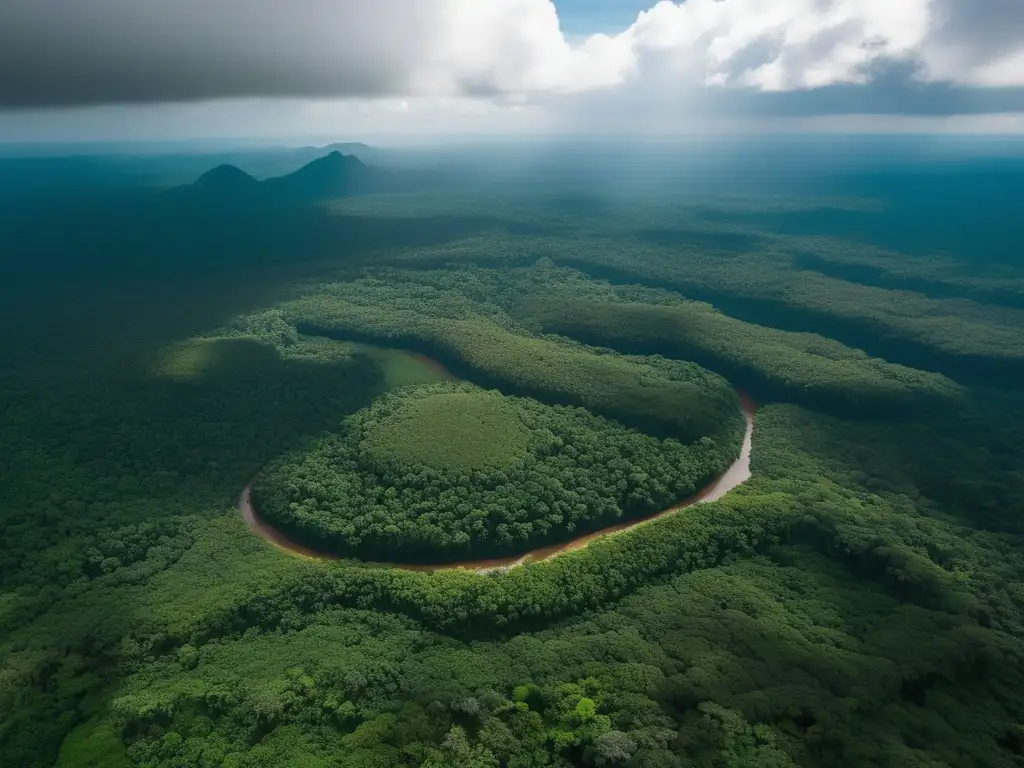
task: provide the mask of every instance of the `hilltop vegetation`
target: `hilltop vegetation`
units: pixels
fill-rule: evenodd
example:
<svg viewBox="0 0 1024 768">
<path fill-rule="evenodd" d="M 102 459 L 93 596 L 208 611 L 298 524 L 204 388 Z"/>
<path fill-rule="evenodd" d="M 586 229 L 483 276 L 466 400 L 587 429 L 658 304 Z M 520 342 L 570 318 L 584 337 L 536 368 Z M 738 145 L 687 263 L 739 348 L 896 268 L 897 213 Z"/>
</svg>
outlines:
<svg viewBox="0 0 1024 768">
<path fill-rule="evenodd" d="M 3 282 L 0 404 L 0 762 L 5 767 L 274 768 L 509 768 L 751 766 L 1024 766 L 1024 412 L 1018 263 L 987 253 L 949 252 L 941 260 L 854 238 L 889 209 L 873 201 L 612 196 L 544 188 L 453 196 L 352 197 L 325 210 L 237 205 L 228 217 L 148 219 L 80 209 L 65 231 L 40 211 L 0 231 L 16 258 L 59 253 L 80 234 L 81 258 L 54 276 L 91 274 L 86 283 Z M 367 564 L 516 551 L 671 504 L 734 458 L 743 428 L 734 385 L 758 399 L 751 479 L 715 503 L 700 504 L 556 557 L 499 573 L 415 572 Z M 247 529 L 235 506 L 240 490 L 257 475 L 256 505 L 285 530 L 360 559 L 310 560 L 276 550 Z M 405 350 L 434 355 L 465 382 L 451 383 L 447 371 Z"/>
<path fill-rule="evenodd" d="M 261 515 L 294 539 L 334 553 L 399 562 L 446 562 L 524 552 L 532 547 L 661 510 L 688 496 L 726 468 L 739 451 L 737 438 L 721 445 L 706 437 L 688 446 L 674 439 L 658 440 L 575 408 L 543 405 L 531 399 L 510 398 L 467 385 L 439 384 L 393 393 L 347 419 L 342 430 L 319 441 L 307 452 L 284 459 L 263 472 L 252 497 Z"/>
<path fill-rule="evenodd" d="M 393 462 L 406 467 L 420 465 L 444 471 L 473 471 L 487 469 L 499 469 L 518 463 L 530 445 L 533 425 L 519 412 L 514 403 L 494 392 L 463 391 L 457 388 L 431 388 L 426 396 L 408 397 L 393 411 L 377 419 L 371 426 L 365 428 L 365 454 L 371 463 L 385 468 Z"/>
</svg>

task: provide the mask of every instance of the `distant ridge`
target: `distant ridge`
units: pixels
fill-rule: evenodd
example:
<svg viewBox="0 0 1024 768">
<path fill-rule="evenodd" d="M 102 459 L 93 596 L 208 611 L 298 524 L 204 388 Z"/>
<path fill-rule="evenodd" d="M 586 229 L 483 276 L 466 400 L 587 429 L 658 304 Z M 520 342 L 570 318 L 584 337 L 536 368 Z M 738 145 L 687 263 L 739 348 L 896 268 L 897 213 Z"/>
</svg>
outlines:
<svg viewBox="0 0 1024 768">
<path fill-rule="evenodd" d="M 398 189 L 397 177 L 393 173 L 370 167 L 353 155 L 346 155 L 336 150 L 310 162 L 290 174 L 259 181 L 236 166 L 224 164 L 207 171 L 192 184 L 175 191 L 208 202 L 227 202 L 256 199 L 262 202 L 307 203 L 356 195 Z"/>
<path fill-rule="evenodd" d="M 343 154 L 359 156 L 368 154 L 375 151 L 373 148 L 366 144 L 358 142 L 335 142 L 322 147 L 308 146 L 299 148 L 299 152 L 308 152 L 320 154 L 324 152 L 339 152 Z"/>
</svg>

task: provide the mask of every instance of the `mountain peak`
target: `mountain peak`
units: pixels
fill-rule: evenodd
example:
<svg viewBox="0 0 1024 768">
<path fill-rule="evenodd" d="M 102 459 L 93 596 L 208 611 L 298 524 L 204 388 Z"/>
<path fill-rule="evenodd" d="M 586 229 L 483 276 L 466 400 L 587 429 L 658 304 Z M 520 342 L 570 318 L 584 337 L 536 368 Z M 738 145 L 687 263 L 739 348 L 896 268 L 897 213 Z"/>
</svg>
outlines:
<svg viewBox="0 0 1024 768">
<path fill-rule="evenodd" d="M 339 174 L 365 171 L 367 167 L 354 155 L 346 155 L 337 150 L 309 162 L 292 173 L 277 179 L 300 178 L 310 179 L 320 177 L 335 176 Z"/>
<path fill-rule="evenodd" d="M 308 164 L 313 165 L 319 162 L 327 162 L 335 165 L 340 164 L 345 164 L 354 167 L 364 165 L 360 159 L 354 155 L 347 155 L 338 150 L 334 150 L 325 156 Z"/>
<path fill-rule="evenodd" d="M 194 183 L 195 188 L 212 189 L 228 191 L 235 190 L 245 190 L 254 189 L 258 183 L 256 179 L 236 166 L 228 164 L 222 164 L 206 172 Z"/>
<path fill-rule="evenodd" d="M 346 155 L 336 150 L 324 156 L 314 160 L 288 175 L 267 180 L 265 184 L 271 189 L 293 198 L 312 200 L 346 196 L 368 191 L 379 184 L 379 180 L 374 172 L 353 155 Z"/>
</svg>

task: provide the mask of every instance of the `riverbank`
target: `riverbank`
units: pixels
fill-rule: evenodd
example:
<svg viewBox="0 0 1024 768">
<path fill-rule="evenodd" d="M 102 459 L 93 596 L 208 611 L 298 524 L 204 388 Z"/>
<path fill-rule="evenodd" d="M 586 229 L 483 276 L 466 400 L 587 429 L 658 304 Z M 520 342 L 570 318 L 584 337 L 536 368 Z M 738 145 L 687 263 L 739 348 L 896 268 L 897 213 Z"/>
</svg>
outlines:
<svg viewBox="0 0 1024 768">
<path fill-rule="evenodd" d="M 421 572 L 433 572 L 461 569 L 484 573 L 506 570 L 530 562 L 537 562 L 568 552 L 582 548 L 603 537 L 624 532 L 694 505 L 718 500 L 751 477 L 750 462 L 753 440 L 756 405 L 750 397 L 740 391 L 739 395 L 746 426 L 740 455 L 727 470 L 697 493 L 660 512 L 604 528 L 558 544 L 537 548 L 521 554 L 499 558 L 465 561 L 442 564 L 420 564 L 376 563 L 381 566 Z M 297 556 L 329 560 L 341 559 L 336 555 L 315 550 L 293 541 L 261 518 L 252 503 L 251 496 L 255 478 L 243 489 L 238 502 L 238 509 L 249 530 L 281 550 Z M 443 366 L 436 364 L 442 372 Z"/>
</svg>

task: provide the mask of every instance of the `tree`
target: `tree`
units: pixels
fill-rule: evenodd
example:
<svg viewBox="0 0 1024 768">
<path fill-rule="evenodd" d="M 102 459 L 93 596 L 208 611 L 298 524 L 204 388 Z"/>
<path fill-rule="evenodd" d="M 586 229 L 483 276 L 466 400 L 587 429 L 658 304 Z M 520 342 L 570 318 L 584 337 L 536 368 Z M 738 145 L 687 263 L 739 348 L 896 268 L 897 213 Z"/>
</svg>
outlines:
<svg viewBox="0 0 1024 768">
<path fill-rule="evenodd" d="M 625 732 L 613 730 L 605 733 L 598 737 L 594 744 L 594 759 L 597 766 L 611 766 L 626 763 L 637 749 L 637 744 Z"/>
</svg>

